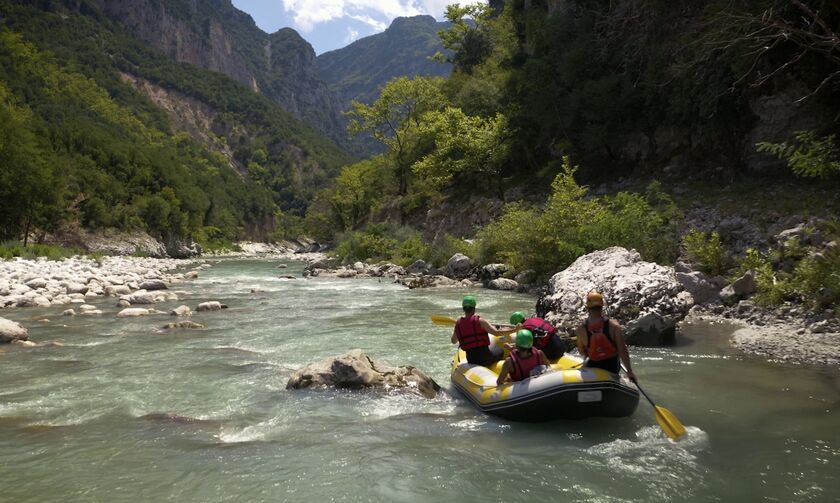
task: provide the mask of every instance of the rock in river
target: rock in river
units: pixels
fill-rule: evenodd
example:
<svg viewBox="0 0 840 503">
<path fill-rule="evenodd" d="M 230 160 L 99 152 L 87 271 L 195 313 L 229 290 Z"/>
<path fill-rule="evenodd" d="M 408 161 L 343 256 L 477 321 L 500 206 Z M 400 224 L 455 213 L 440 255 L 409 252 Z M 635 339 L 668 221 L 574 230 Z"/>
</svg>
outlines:
<svg viewBox="0 0 840 503">
<path fill-rule="evenodd" d="M 0 343 L 8 343 L 19 340 L 24 341 L 28 339 L 28 330 L 16 322 L 0 317 Z"/>
<path fill-rule="evenodd" d="M 677 322 L 684 318 L 694 303 L 692 297 L 676 279 L 673 268 L 643 261 L 637 251 L 614 247 L 580 257 L 565 270 L 554 275 L 549 282 L 549 292 L 537 302 L 537 313 L 556 326 L 560 326 L 571 332 L 584 318 L 583 300 L 587 292 L 594 290 L 604 293 L 608 316 L 617 319 L 626 329 L 628 343 L 640 345 L 670 344 L 674 340 Z"/>
<path fill-rule="evenodd" d="M 434 398 L 440 389 L 439 385 L 419 369 L 409 366 L 398 367 L 394 368 L 373 360 L 358 348 L 341 355 L 308 365 L 294 372 L 287 383 L 286 389 L 302 389 L 316 387 L 330 387 L 355 389 L 374 388 L 403 390 L 418 393 L 427 398 Z"/>
</svg>

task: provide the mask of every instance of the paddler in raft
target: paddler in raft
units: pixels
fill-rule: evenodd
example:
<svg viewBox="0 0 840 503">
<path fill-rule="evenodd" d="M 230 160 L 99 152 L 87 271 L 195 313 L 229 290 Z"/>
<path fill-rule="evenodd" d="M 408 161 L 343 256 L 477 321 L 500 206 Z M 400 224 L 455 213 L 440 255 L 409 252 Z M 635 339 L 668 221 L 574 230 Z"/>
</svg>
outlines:
<svg viewBox="0 0 840 503">
<path fill-rule="evenodd" d="M 511 314 L 510 319 L 510 325 L 516 325 L 521 324 L 523 328 L 531 331 L 534 337 L 534 347 L 540 350 L 550 360 L 556 360 L 563 356 L 565 352 L 565 344 L 556 333 L 556 328 L 544 319 L 536 316 L 526 319 L 524 312 L 518 311 Z"/>
<path fill-rule="evenodd" d="M 604 298 L 599 292 L 591 291 L 586 295 L 585 304 L 588 316 L 576 330 L 577 344 L 580 354 L 586 357 L 585 367 L 601 368 L 618 375 L 623 362 L 627 376 L 635 383 L 636 378 L 632 370 L 628 349 L 623 337 L 624 331 L 618 321 L 603 316 Z"/>
<path fill-rule="evenodd" d="M 476 300 L 474 296 L 468 295 L 463 297 L 462 306 L 465 315 L 459 318 L 456 322 L 451 339 L 452 344 L 457 344 L 466 352 L 467 362 L 488 367 L 503 358 L 503 351 L 501 347 L 494 345 L 492 351 L 490 341 L 489 334 L 497 336 L 506 336 L 516 332 L 519 326 L 509 329 L 500 329 L 475 314 Z"/>
<path fill-rule="evenodd" d="M 515 339 L 515 348 L 510 352 L 509 356 L 505 361 L 497 379 L 497 385 L 502 386 L 509 376 L 511 381 L 516 382 L 531 377 L 535 372 L 540 373 L 551 366 L 545 354 L 534 346 L 534 337 L 531 331 L 526 329 L 522 329 L 517 332 Z"/>
</svg>

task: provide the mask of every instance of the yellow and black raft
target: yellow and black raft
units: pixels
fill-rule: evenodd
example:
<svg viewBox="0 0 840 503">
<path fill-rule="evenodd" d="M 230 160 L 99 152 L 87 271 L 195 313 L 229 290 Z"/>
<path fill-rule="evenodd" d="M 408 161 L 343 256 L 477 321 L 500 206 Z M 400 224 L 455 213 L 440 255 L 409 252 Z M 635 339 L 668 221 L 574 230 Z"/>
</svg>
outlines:
<svg viewBox="0 0 840 503">
<path fill-rule="evenodd" d="M 489 367 L 467 363 L 464 351 L 458 349 L 452 361 L 451 378 L 454 387 L 483 412 L 514 421 L 536 422 L 557 419 L 577 419 L 591 417 L 624 417 L 633 414 L 639 403 L 639 389 L 625 377 L 620 377 L 601 369 L 583 367 L 581 358 L 567 354 L 552 363 L 552 371 L 516 382 L 508 382 L 500 386 L 495 385 L 502 366 L 502 360 Z"/>
</svg>

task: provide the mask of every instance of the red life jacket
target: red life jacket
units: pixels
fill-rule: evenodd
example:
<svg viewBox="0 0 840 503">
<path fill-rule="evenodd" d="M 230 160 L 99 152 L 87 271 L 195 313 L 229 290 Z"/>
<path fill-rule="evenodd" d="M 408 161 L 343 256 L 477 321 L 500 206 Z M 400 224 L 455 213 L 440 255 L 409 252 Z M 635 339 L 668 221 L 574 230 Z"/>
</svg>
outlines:
<svg viewBox="0 0 840 503">
<path fill-rule="evenodd" d="M 517 350 L 511 351 L 509 357 L 512 363 L 510 375 L 512 381 L 520 381 L 529 377 L 532 370 L 540 364 L 540 358 L 541 350 L 532 347 L 530 357 L 524 359 L 520 357 Z"/>
<path fill-rule="evenodd" d="M 456 321 L 455 332 L 458 339 L 460 348 L 465 350 L 483 347 L 490 345 L 490 340 L 487 332 L 481 326 L 479 320 L 479 316 L 475 315 L 469 317 L 461 317 Z"/>
<path fill-rule="evenodd" d="M 534 336 L 534 346 L 540 348 L 544 348 L 548 346 L 551 340 L 551 336 L 555 335 L 555 328 L 544 319 L 537 317 L 533 317 L 523 321 L 523 327 L 531 331 Z"/>
<path fill-rule="evenodd" d="M 600 361 L 616 357 L 618 353 L 617 348 L 609 332 L 609 318 L 603 318 L 599 321 L 594 322 L 584 321 L 583 326 L 586 331 L 588 337 L 586 349 L 586 356 L 593 361 Z"/>
</svg>

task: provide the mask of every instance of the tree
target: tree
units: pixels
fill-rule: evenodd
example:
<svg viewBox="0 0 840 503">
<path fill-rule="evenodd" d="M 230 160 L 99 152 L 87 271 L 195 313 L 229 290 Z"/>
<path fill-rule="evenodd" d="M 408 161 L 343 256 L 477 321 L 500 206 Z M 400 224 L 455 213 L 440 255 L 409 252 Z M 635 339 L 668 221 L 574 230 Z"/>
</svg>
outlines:
<svg viewBox="0 0 840 503">
<path fill-rule="evenodd" d="M 438 77 L 419 77 L 412 79 L 400 77 L 387 82 L 378 98 L 371 106 L 354 100 L 351 111 L 346 114 L 351 120 L 348 129 L 352 134 L 368 133 L 388 148 L 398 185 L 397 196 L 404 196 L 408 193 L 410 169 L 417 157 L 418 137 L 422 124 L 422 117 L 428 112 L 441 109 L 447 103 L 442 91 L 443 79 Z"/>
<path fill-rule="evenodd" d="M 446 56 L 438 52 L 433 58 L 452 63 L 457 70 L 468 74 L 472 72 L 473 68 L 481 63 L 491 54 L 493 46 L 487 22 L 494 16 L 494 8 L 482 2 L 463 6 L 456 4 L 447 6 L 445 17 L 452 25 L 446 30 L 441 30 L 438 34 L 444 48 L 451 52 L 451 56 Z"/>
<path fill-rule="evenodd" d="M 34 132 L 32 115 L 28 108 L 16 104 L 8 88 L 0 81 L 0 167 L 0 238 L 15 238 L 23 230 L 23 241 L 26 246 L 30 229 L 41 220 L 44 215 L 53 210 L 50 205 L 57 197 L 54 178 L 45 155 Z"/>
<path fill-rule="evenodd" d="M 507 157 L 509 132 L 506 117 L 500 114 L 487 118 L 466 115 L 460 108 L 448 107 L 443 110 L 429 112 L 423 116 L 422 132 L 433 140 L 434 147 L 429 153 L 415 163 L 412 168 L 415 172 L 428 179 L 439 188 L 450 182 L 457 175 L 468 174 L 484 182 L 491 181 L 498 182 L 500 169 Z"/>
<path fill-rule="evenodd" d="M 360 229 L 372 212 L 380 202 L 382 194 L 382 182 L 381 169 L 382 163 L 379 157 L 354 164 L 343 169 L 341 173 L 335 180 L 335 184 L 329 196 L 330 205 L 336 219 L 341 225 L 341 231 Z"/>
</svg>

